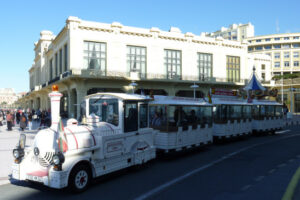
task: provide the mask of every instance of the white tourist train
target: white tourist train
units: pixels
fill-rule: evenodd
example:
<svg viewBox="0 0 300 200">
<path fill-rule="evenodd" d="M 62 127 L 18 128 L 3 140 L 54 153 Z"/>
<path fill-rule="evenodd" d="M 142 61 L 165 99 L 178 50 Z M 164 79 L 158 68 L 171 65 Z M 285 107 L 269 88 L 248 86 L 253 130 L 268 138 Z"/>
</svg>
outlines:
<svg viewBox="0 0 300 200">
<path fill-rule="evenodd" d="M 38 182 L 53 188 L 61 188 L 70 187 L 76 192 L 81 192 L 86 189 L 93 178 L 135 165 L 140 165 L 156 157 L 156 150 L 162 150 L 166 152 L 173 150 L 180 150 L 194 146 L 211 143 L 214 136 L 223 136 L 228 137 L 251 133 L 253 128 L 257 130 L 269 131 L 283 127 L 281 105 L 270 101 L 254 101 L 250 103 L 245 100 L 240 100 L 236 97 L 214 98 L 211 103 L 206 99 L 160 96 L 149 97 L 135 94 L 109 93 L 99 93 L 87 96 L 81 104 L 81 125 L 74 119 L 69 119 L 63 129 L 59 114 L 61 93 L 58 92 L 57 86 L 53 86 L 53 91 L 49 95 L 51 102 L 51 110 L 52 124 L 50 128 L 39 131 L 35 137 L 33 145 L 25 148 L 26 139 L 24 134 L 21 135 L 19 143 L 13 153 L 15 160 L 13 164 L 12 177 L 19 180 L 28 180 Z"/>
<path fill-rule="evenodd" d="M 144 96 L 138 95 L 118 94 L 108 93 L 104 94 L 100 93 L 88 96 L 81 105 L 81 111 L 83 122 L 80 126 L 76 119 L 69 119 L 66 126 L 63 131 L 59 129 L 59 110 L 61 94 L 55 86 L 54 91 L 48 95 L 51 99 L 51 108 L 52 124 L 50 128 L 39 131 L 36 136 L 32 147 L 25 148 L 24 136 L 21 137 L 20 143 L 13 153 L 16 162 L 13 164 L 12 177 L 19 180 L 29 180 L 43 183 L 45 185 L 54 188 L 63 188 L 69 186 L 76 192 L 80 192 L 86 189 L 92 178 L 113 172 L 130 166 L 142 164 L 156 157 L 156 150 L 153 144 L 153 129 L 148 127 L 148 103 L 150 99 Z"/>
<path fill-rule="evenodd" d="M 153 101 L 150 101 L 149 106 L 150 127 L 154 128 L 154 144 L 157 149 L 167 152 L 170 150 L 180 150 L 183 148 L 189 148 L 193 146 L 198 146 L 212 143 L 213 139 L 212 136 L 213 132 L 212 123 L 212 104 L 207 103 L 204 99 L 166 96 L 154 96 Z"/>
</svg>

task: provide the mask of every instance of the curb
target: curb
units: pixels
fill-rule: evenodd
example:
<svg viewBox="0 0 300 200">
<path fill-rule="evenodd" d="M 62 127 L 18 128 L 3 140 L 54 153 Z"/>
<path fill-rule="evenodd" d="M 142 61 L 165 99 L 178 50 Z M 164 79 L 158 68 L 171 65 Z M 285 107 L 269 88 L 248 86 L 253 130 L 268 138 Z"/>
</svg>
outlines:
<svg viewBox="0 0 300 200">
<path fill-rule="evenodd" d="M 300 178 L 300 167 L 299 167 L 293 176 L 281 200 L 292 200 L 298 183 Z"/>
<path fill-rule="evenodd" d="M 9 177 L 0 177 L 0 185 L 3 185 L 11 183 L 9 179 Z"/>
</svg>

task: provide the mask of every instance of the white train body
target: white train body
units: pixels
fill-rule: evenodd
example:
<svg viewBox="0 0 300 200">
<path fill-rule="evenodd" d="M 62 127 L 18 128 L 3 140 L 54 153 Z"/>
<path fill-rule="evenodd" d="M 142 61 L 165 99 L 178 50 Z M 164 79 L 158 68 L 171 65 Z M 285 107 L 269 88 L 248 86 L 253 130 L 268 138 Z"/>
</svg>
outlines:
<svg viewBox="0 0 300 200">
<path fill-rule="evenodd" d="M 87 97 L 85 101 L 82 105 L 87 114 L 85 125 L 79 125 L 75 119 L 69 119 L 64 130 L 67 142 L 67 151 L 63 153 L 64 161 L 60 170 L 55 170 L 53 157 L 58 151 L 57 146 L 58 134 L 57 125 L 52 125 L 49 129 L 45 129 L 38 132 L 35 138 L 33 146 L 25 149 L 25 155 L 18 161 L 13 164 L 13 178 L 20 180 L 30 180 L 40 182 L 47 186 L 54 188 L 64 188 L 70 184 L 71 173 L 73 169 L 81 165 L 88 169 L 91 177 L 96 177 L 134 165 L 142 164 L 156 157 L 155 147 L 153 145 L 153 130 L 148 127 L 148 121 L 144 119 L 142 127 L 140 123 L 143 120 L 136 116 L 136 127 L 130 129 L 125 124 L 128 119 L 124 119 L 124 110 L 128 101 L 131 107 L 126 110 L 134 109 L 138 110 L 142 104 L 147 114 L 148 104 L 148 99 L 139 95 L 113 94 L 98 94 Z M 100 112 L 107 112 L 107 121 L 111 120 L 115 120 L 114 124 L 107 122 L 101 122 L 100 118 L 103 117 Z M 103 109 L 97 113 L 91 113 L 91 108 L 96 109 Z M 113 101 L 114 105 L 108 104 L 103 104 L 106 101 Z M 99 105 L 95 102 L 100 99 L 101 100 L 103 105 Z M 91 99 L 93 102 L 96 106 L 91 106 Z M 38 155 L 34 155 L 36 151 L 40 151 Z M 82 189 L 79 182 L 78 190 Z M 115 112 L 118 116 L 112 116 Z M 52 114 L 57 114 L 60 112 L 55 112 Z M 54 123 L 58 121 L 55 118 Z"/>
<path fill-rule="evenodd" d="M 165 151 L 182 149 L 211 143 L 214 137 L 223 138 L 249 134 L 253 131 L 270 131 L 282 128 L 283 124 L 281 105 L 275 102 L 259 101 L 248 102 L 234 97 L 213 98 L 211 104 L 204 99 L 158 96 L 151 98 L 139 95 L 111 93 L 99 93 L 88 96 L 81 104 L 81 114 L 82 122 L 80 126 L 76 119 L 69 119 L 63 132 L 60 127 L 59 109 L 61 94 L 55 91 L 50 93 L 52 124 L 50 128 L 39 131 L 36 136 L 32 147 L 25 148 L 25 142 L 22 135 L 19 146 L 13 152 L 15 159 L 13 166 L 12 177 L 19 180 L 28 180 L 40 182 L 47 186 L 54 188 L 62 188 L 70 186 L 77 192 L 85 190 L 92 178 L 113 172 L 130 166 L 142 164 L 156 157 L 156 149 Z M 269 112 L 264 112 L 266 108 Z"/>
<path fill-rule="evenodd" d="M 253 100 L 252 105 L 253 109 L 252 118 L 252 130 L 257 133 L 264 132 L 270 132 L 268 131 L 274 132 L 283 128 L 284 126 L 283 116 L 282 109 L 282 105 L 277 102 L 273 101 L 261 100 Z"/>
<path fill-rule="evenodd" d="M 237 136 L 248 135 L 252 133 L 251 108 L 252 104 L 247 103 L 247 100 L 239 99 L 235 97 L 229 96 L 222 96 L 224 97 L 212 98 L 212 103 L 214 106 L 214 115 L 213 136 L 217 139 L 234 137 Z"/>
<path fill-rule="evenodd" d="M 183 148 L 189 148 L 193 146 L 198 146 L 212 143 L 213 139 L 212 137 L 213 133 L 212 122 L 212 105 L 206 102 L 202 99 L 194 98 L 177 97 L 165 96 L 154 96 L 154 100 L 150 102 L 149 107 L 150 127 L 152 127 L 155 131 L 154 143 L 157 149 L 167 152 L 170 150 L 180 150 Z M 203 114 L 207 114 L 208 121 L 203 120 L 205 116 Z"/>
</svg>

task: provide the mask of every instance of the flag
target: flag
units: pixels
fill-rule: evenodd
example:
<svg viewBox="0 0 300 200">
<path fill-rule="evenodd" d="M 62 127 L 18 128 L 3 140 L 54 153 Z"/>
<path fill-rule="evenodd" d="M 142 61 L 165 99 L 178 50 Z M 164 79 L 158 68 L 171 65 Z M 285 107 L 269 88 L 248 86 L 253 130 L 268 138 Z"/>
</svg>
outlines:
<svg viewBox="0 0 300 200">
<path fill-rule="evenodd" d="M 210 93 L 210 89 L 208 92 L 208 102 L 211 103 L 212 103 L 211 94 Z"/>
<path fill-rule="evenodd" d="M 59 151 L 64 152 L 66 152 L 68 149 L 67 139 L 66 134 L 64 130 L 64 128 L 61 118 L 60 118 L 58 126 L 58 131 L 57 131 L 59 136 L 58 141 L 58 145 Z"/>
</svg>

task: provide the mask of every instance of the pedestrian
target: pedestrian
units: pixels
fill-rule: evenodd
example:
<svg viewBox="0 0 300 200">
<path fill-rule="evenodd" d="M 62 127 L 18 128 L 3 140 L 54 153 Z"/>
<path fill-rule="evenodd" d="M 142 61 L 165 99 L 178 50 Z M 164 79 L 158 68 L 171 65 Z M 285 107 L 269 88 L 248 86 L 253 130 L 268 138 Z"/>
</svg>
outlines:
<svg viewBox="0 0 300 200">
<path fill-rule="evenodd" d="M 27 124 L 27 119 L 24 113 L 23 112 L 20 118 L 20 127 L 23 132 L 25 128 L 26 128 Z"/>
<path fill-rule="evenodd" d="M 12 122 L 13 118 L 11 113 L 8 111 L 7 112 L 7 116 L 6 117 L 7 123 L 7 127 L 8 131 L 11 131 L 12 129 Z"/>
<path fill-rule="evenodd" d="M 16 114 L 16 123 L 19 124 L 21 115 L 19 111 L 19 109 Z"/>
<path fill-rule="evenodd" d="M 28 126 L 29 130 L 32 130 L 32 114 L 30 111 L 28 114 Z"/>
</svg>

